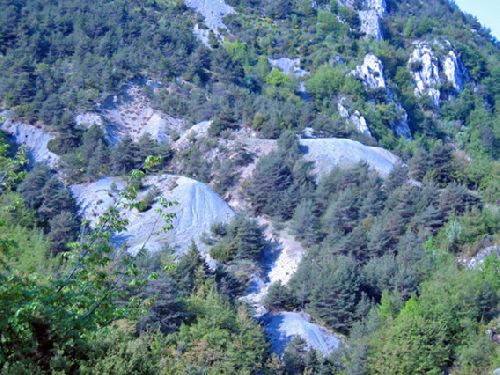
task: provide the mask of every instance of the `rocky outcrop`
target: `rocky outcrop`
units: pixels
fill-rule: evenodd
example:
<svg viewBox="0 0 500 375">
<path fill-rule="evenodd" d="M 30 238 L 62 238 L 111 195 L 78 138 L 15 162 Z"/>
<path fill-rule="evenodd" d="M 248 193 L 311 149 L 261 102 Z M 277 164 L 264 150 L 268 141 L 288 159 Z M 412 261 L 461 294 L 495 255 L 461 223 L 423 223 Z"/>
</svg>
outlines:
<svg viewBox="0 0 500 375">
<path fill-rule="evenodd" d="M 449 51 L 443 63 L 443 67 L 444 73 L 448 81 L 450 82 L 457 92 L 463 91 L 464 85 L 463 81 L 465 74 L 463 66 L 460 60 L 456 55 L 455 51 Z"/>
<path fill-rule="evenodd" d="M 125 88 L 119 95 L 114 95 L 107 98 L 104 102 L 99 105 L 98 111 L 79 114 L 75 118 L 77 125 L 81 127 L 98 126 L 102 127 L 108 139 L 112 143 L 116 143 L 127 134 L 135 141 L 139 140 L 142 136 L 148 133 L 152 138 L 161 143 L 170 141 L 173 134 L 179 134 L 186 125 L 185 120 L 166 115 L 160 111 L 153 109 L 151 103 L 142 91 L 141 86 L 131 85 Z"/>
<path fill-rule="evenodd" d="M 400 160 L 397 156 L 382 148 L 365 146 L 359 142 L 347 139 L 329 138 L 331 139 L 303 139 L 299 141 L 303 149 L 305 159 L 314 162 L 315 166 L 315 174 L 319 177 L 328 173 L 336 166 L 343 168 L 351 167 L 361 162 L 365 162 L 383 177 L 387 177 L 390 172 Z"/>
<path fill-rule="evenodd" d="M 212 266 L 213 262 L 209 256 L 207 246 L 201 242 L 200 238 L 205 232 L 209 232 L 212 224 L 216 222 L 228 222 L 234 216 L 234 212 L 221 197 L 205 184 L 186 177 L 164 175 L 147 177 L 143 184 L 146 188 L 140 193 L 139 200 L 153 189 L 157 189 L 158 193 L 169 201 L 177 203 L 169 210 L 176 214 L 173 223 L 173 229 L 165 233 L 161 231 L 162 221 L 157 211 L 160 206 L 157 202 L 144 212 L 140 212 L 136 209 L 125 210 L 120 214 L 129 221 L 125 232 L 114 236 L 113 240 L 118 245 L 123 245 L 134 255 L 146 242 L 146 248 L 150 251 L 157 251 L 166 246 L 172 247 L 177 255 L 183 254 L 193 240 L 198 244 L 200 251 Z M 94 224 L 99 216 L 116 202 L 119 191 L 125 187 L 126 183 L 124 179 L 119 177 L 105 177 L 93 183 L 72 185 L 71 190 L 81 209 L 82 216 Z"/>
<path fill-rule="evenodd" d="M 310 73 L 304 70 L 300 66 L 300 59 L 296 58 L 292 59 L 293 58 L 281 57 L 283 58 L 273 59 L 269 58 L 268 60 L 270 65 L 274 68 L 278 69 L 282 72 L 286 74 L 298 78 L 302 78 Z"/>
<path fill-rule="evenodd" d="M 383 71 L 383 65 L 380 59 L 372 53 L 368 53 L 365 57 L 362 65 L 360 65 L 351 73 L 356 77 L 361 80 L 366 88 L 373 89 L 386 89 L 386 84 Z"/>
<path fill-rule="evenodd" d="M 397 136 L 401 136 L 407 139 L 411 139 L 411 132 L 408 123 L 408 115 L 400 103 L 395 100 L 392 91 L 387 87 L 384 74 L 382 61 L 371 52 L 365 56 L 363 63 L 350 73 L 361 81 L 367 90 L 385 90 L 388 102 L 393 104 L 396 108 L 398 115 L 397 119 L 391 125 Z M 349 116 L 349 113 L 342 102 L 346 99 L 342 97 L 338 104 L 338 110 L 341 117 L 348 119 L 353 123 L 358 132 L 371 136 L 367 124 L 366 119 L 360 115 L 358 111 L 354 112 L 352 116 Z"/>
<path fill-rule="evenodd" d="M 266 333 L 270 338 L 273 352 L 282 354 L 287 346 L 294 337 L 299 336 L 306 342 L 308 347 L 320 351 L 323 355 L 328 356 L 333 350 L 338 349 L 340 345 L 340 338 L 319 325 L 312 322 L 310 316 L 304 313 L 294 312 L 281 312 L 281 313 L 269 315 L 264 321 L 264 328 Z"/>
<path fill-rule="evenodd" d="M 417 96 L 428 95 L 431 99 L 435 106 L 439 106 L 442 96 L 440 89 L 443 82 L 448 82 L 455 91 L 459 92 L 463 91 L 465 81 L 467 77 L 467 73 L 456 52 L 452 48 L 449 42 L 442 43 L 435 41 L 431 44 L 424 42 L 417 42 L 408 63 L 416 86 L 415 93 Z M 447 49 L 450 51 L 443 55 L 441 51 Z"/>
<path fill-rule="evenodd" d="M 413 77 L 416 85 L 415 92 L 416 95 L 428 95 L 436 106 L 439 106 L 440 100 L 440 91 L 436 88 L 442 83 L 439 74 L 439 62 L 431 48 L 427 45 L 423 44 L 418 46 L 413 52 L 410 58 L 409 62 Z"/>
<path fill-rule="evenodd" d="M 371 137 L 372 136 L 365 118 L 361 115 L 359 111 L 355 110 L 351 116 L 348 109 L 344 106 L 345 96 L 339 100 L 337 105 L 339 114 L 340 116 L 353 125 L 357 132 L 364 134 Z"/>
<path fill-rule="evenodd" d="M 359 12 L 359 17 L 361 25 L 360 28 L 361 32 L 365 34 L 366 36 L 370 36 L 378 40 L 382 40 L 383 38 L 381 23 L 380 17 L 375 10 L 363 10 Z"/>
<path fill-rule="evenodd" d="M 359 3 L 358 14 L 360 21 L 360 31 L 367 36 L 372 37 L 378 40 L 382 40 L 383 36 L 381 23 L 381 19 L 386 12 L 387 9 L 385 0 L 364 0 Z M 354 8 L 356 5 L 356 0 L 339 0 L 340 5 Z"/>
<path fill-rule="evenodd" d="M 364 5 L 364 9 L 359 11 L 359 16 L 361 24 L 360 29 L 366 36 L 370 36 L 378 40 L 383 40 L 383 35 L 381 23 L 381 19 L 386 11 L 386 5 L 385 0 L 365 0 Z"/>
<path fill-rule="evenodd" d="M 493 255 L 500 256 L 500 246 L 496 244 L 491 246 L 486 247 L 478 251 L 475 256 L 471 257 L 462 257 L 458 259 L 458 262 L 468 269 L 474 269 L 480 267 L 484 264 L 486 258 Z"/>
<path fill-rule="evenodd" d="M 0 129 L 9 135 L 13 137 L 16 143 L 27 148 L 28 149 L 30 158 L 35 162 L 45 162 L 52 168 L 56 167 L 59 160 L 59 156 L 53 153 L 48 149 L 48 145 L 51 140 L 55 138 L 55 135 L 47 131 L 41 126 L 39 127 L 21 122 L 14 119 L 10 111 L 0 111 Z"/>
<path fill-rule="evenodd" d="M 209 31 L 210 29 L 216 37 L 219 37 L 222 30 L 226 30 L 227 28 L 223 21 L 224 17 L 230 14 L 235 14 L 236 12 L 233 7 L 226 4 L 224 0 L 185 0 L 186 6 L 193 9 L 202 15 L 205 23 L 209 30 L 205 29 L 201 28 L 197 23 L 195 26 L 193 32 L 199 38 L 201 42 L 208 46 L 209 44 Z"/>
</svg>

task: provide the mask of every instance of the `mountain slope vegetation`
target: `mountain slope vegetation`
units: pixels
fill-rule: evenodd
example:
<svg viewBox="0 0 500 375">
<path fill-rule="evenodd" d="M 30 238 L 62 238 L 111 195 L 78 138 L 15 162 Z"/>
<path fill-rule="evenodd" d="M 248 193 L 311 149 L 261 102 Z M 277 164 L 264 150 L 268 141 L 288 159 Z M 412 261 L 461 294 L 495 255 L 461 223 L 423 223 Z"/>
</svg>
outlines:
<svg viewBox="0 0 500 375">
<path fill-rule="evenodd" d="M 489 374 L 500 366 L 499 328 L 500 154 L 500 45 L 478 21 L 447 0 L 228 0 L 223 12 L 217 2 L 170 0 L 0 0 L 0 347 L 0 374 L 393 374 Z M 230 205 L 231 218 L 223 218 L 203 234 L 177 248 L 166 242 L 158 252 L 147 251 L 150 239 L 176 222 L 163 197 L 176 188 L 176 176 L 187 176 L 209 185 Z M 390 174 L 382 176 L 369 163 L 375 152 L 358 164 L 347 163 L 351 150 L 347 146 L 334 152 L 346 156 L 319 174 L 316 165 L 332 151 L 324 142 L 312 154 L 301 138 L 347 138 L 391 151 Z M 280 313 L 293 313 L 341 345 L 334 348 L 314 344 L 300 328 L 280 326 Z M 124 188 L 113 185 L 103 194 L 113 204 L 102 209 L 103 199 L 75 197 L 73 185 L 85 186 L 110 176 L 119 176 Z M 126 251 L 127 229 L 147 214 L 158 218 L 133 256 Z M 289 272 L 276 276 L 272 271 L 289 245 L 282 233 L 296 239 Z M 146 175 L 174 176 L 166 186 L 151 186 Z M 22 145 L 53 153 L 47 159 Z M 92 224 L 84 218 L 84 205 L 96 219 Z M 270 318 L 279 332 L 269 335 Z"/>
</svg>

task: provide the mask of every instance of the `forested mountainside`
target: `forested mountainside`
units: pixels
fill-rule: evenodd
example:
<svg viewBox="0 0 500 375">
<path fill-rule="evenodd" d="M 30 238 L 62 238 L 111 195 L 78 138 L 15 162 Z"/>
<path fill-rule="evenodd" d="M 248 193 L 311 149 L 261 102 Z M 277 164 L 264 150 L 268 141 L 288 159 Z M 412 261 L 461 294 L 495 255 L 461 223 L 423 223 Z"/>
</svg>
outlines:
<svg viewBox="0 0 500 375">
<path fill-rule="evenodd" d="M 0 0 L 0 374 L 491 374 L 500 371 L 500 320 L 499 316 L 500 264 L 500 45 L 473 17 L 448 0 L 98 0 Z"/>
</svg>

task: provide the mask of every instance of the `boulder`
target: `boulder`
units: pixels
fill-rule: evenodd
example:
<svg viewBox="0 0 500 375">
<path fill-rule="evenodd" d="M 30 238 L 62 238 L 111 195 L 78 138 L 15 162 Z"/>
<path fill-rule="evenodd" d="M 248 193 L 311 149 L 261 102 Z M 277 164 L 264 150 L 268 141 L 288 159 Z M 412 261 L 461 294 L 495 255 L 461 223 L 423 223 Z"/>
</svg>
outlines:
<svg viewBox="0 0 500 375">
<path fill-rule="evenodd" d="M 151 189 L 156 188 L 161 196 L 176 204 L 168 210 L 176 214 L 173 223 L 173 229 L 165 233 L 161 231 L 163 223 L 156 211 L 160 206 L 156 201 L 151 208 L 144 212 L 140 212 L 136 209 L 122 211 L 121 216 L 129 221 L 125 232 L 116 235 L 112 238 L 117 245 L 125 245 L 128 251 L 133 254 L 137 253 L 147 240 L 146 247 L 149 251 L 158 251 L 167 245 L 175 251 L 176 255 L 181 256 L 189 246 L 192 240 L 198 244 L 200 251 L 210 264 L 214 264 L 208 253 L 208 247 L 199 240 L 205 232 L 209 232 L 213 223 L 218 222 L 226 223 L 232 219 L 235 214 L 225 201 L 207 185 L 186 177 L 167 175 L 147 177 L 144 182 L 145 190 L 141 192 L 139 199 L 143 198 Z M 105 177 L 93 183 L 72 185 L 71 190 L 80 207 L 82 216 L 90 221 L 91 225 L 95 225 L 97 218 L 117 201 L 118 191 L 123 189 L 127 183 L 120 177 Z"/>
<path fill-rule="evenodd" d="M 370 131 L 366 119 L 356 110 L 351 116 L 348 110 L 344 105 L 346 97 L 342 97 L 337 104 L 338 111 L 340 116 L 350 122 L 359 133 L 364 134 L 372 138 L 372 135 Z"/>
</svg>

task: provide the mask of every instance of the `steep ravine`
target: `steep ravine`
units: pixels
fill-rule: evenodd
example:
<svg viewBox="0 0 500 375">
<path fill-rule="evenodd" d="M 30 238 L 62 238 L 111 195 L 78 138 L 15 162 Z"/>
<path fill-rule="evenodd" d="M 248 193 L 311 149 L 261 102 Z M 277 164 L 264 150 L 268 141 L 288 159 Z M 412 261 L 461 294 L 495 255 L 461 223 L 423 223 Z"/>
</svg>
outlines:
<svg viewBox="0 0 500 375">
<path fill-rule="evenodd" d="M 264 273 L 263 277 L 255 275 L 247 295 L 241 298 L 254 308 L 256 316 L 264 322 L 264 329 L 270 339 L 273 352 L 282 354 L 289 342 L 296 336 L 301 337 L 307 344 L 311 348 L 319 351 L 326 355 L 339 348 L 341 342 L 341 338 L 318 324 L 314 323 L 309 315 L 301 311 L 282 311 L 270 313 L 264 308 L 264 300 L 271 284 L 278 281 L 286 285 L 296 271 L 306 251 L 298 241 L 284 229 L 274 230 L 271 220 L 259 216 L 259 222 L 266 227 L 265 235 L 270 244 L 265 251 L 263 263 Z"/>
</svg>

